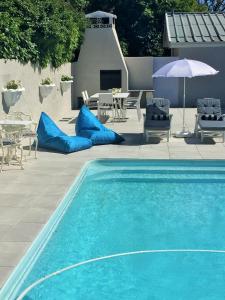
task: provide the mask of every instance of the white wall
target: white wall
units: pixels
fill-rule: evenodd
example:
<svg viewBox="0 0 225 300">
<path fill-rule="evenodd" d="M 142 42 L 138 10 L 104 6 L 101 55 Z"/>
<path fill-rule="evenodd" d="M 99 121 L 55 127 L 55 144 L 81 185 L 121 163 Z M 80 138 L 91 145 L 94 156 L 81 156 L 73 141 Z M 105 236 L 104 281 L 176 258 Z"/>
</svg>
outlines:
<svg viewBox="0 0 225 300">
<path fill-rule="evenodd" d="M 14 111 L 20 111 L 31 114 L 34 120 L 38 121 L 41 112 L 44 111 L 50 115 L 53 119 L 57 120 L 66 115 L 71 111 L 71 89 L 70 89 L 62 95 L 60 88 L 60 79 L 62 74 L 71 75 L 71 64 L 69 63 L 62 66 L 58 70 L 53 70 L 49 67 L 42 70 L 34 67 L 30 64 L 23 65 L 16 61 L 10 61 L 0 60 L 0 90 L 4 87 L 8 81 L 13 80 L 21 80 L 23 87 L 24 85 L 25 90 L 24 94 L 16 104 L 8 109 L 3 99 L 3 95 L 1 93 L 0 110 L 0 114 L 3 114 Z M 41 99 L 39 92 L 39 84 L 43 78 L 47 78 L 45 77 L 50 77 L 56 85 L 53 91 L 47 98 Z"/>
<path fill-rule="evenodd" d="M 128 73 L 124 58 L 120 47 L 116 31 L 114 28 L 87 28 L 85 32 L 84 40 L 81 48 L 78 60 L 74 66 L 74 72 L 76 75 L 76 79 L 74 89 L 74 99 L 81 97 L 81 93 L 83 90 L 87 90 L 89 95 L 93 94 L 100 91 L 100 70 L 122 70 L 122 90 L 127 92 L 128 84 Z M 74 107 L 78 107 L 78 103 L 75 99 Z"/>
<path fill-rule="evenodd" d="M 137 89 L 148 90 L 153 88 L 153 81 L 152 77 L 153 69 L 153 57 L 125 57 L 125 61 L 127 66 L 129 78 L 128 89 L 133 90 Z"/>
<path fill-rule="evenodd" d="M 207 76 L 191 78 L 186 80 L 186 92 L 187 106 L 194 107 L 196 106 L 196 99 L 200 98 L 209 97 L 217 98 L 221 99 L 222 105 L 224 108 L 225 104 L 225 47 L 215 47 L 199 48 L 187 48 L 177 49 L 175 53 L 178 53 L 180 58 L 187 58 L 197 60 L 199 60 L 208 64 L 217 70 L 219 70 L 218 74 L 214 76 Z M 182 82 L 180 85 L 180 95 L 182 99 L 183 87 Z"/>
<path fill-rule="evenodd" d="M 155 78 L 153 79 L 154 97 L 161 97 L 169 99 L 172 107 L 177 107 L 179 104 L 179 80 L 176 78 Z M 179 59 L 176 57 L 154 57 L 153 64 L 153 73 L 157 71 L 159 69 L 164 65 L 177 59 Z"/>
</svg>

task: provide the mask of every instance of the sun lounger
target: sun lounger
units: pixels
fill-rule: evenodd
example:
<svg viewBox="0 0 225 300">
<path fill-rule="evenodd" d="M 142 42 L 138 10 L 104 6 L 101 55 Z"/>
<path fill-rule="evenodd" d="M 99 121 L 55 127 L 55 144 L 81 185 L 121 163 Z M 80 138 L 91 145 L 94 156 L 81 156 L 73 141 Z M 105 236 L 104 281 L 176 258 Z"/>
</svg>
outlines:
<svg viewBox="0 0 225 300">
<path fill-rule="evenodd" d="M 148 104 L 146 108 L 146 115 L 144 115 L 144 135 L 147 142 L 149 138 L 149 137 L 158 136 L 163 137 L 161 136 L 165 136 L 167 137 L 167 141 L 169 141 L 170 132 L 172 115 L 169 114 L 170 102 L 168 99 L 160 98 L 153 98 Z"/>
<path fill-rule="evenodd" d="M 203 99 L 198 99 L 197 102 L 197 113 L 196 118 L 195 133 L 197 137 L 200 132 L 201 136 L 201 141 L 203 141 L 205 136 L 210 136 L 214 137 L 222 134 L 223 140 L 224 143 L 225 128 L 225 119 L 221 112 L 221 108 L 220 99 L 209 98 L 205 98 Z"/>
</svg>

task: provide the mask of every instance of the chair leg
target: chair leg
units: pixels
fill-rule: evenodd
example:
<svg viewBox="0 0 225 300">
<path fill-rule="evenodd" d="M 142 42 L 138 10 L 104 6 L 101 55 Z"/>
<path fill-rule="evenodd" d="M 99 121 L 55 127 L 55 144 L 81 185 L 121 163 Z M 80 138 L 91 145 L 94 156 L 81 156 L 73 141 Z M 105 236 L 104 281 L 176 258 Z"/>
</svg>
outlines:
<svg viewBox="0 0 225 300">
<path fill-rule="evenodd" d="M 145 142 L 147 143 L 149 139 L 149 137 L 147 131 L 144 132 L 145 138 Z"/>
<path fill-rule="evenodd" d="M 23 166 L 22 159 L 23 161 L 23 148 L 24 147 L 20 146 L 20 159 L 19 163 L 22 171 L 24 169 Z"/>
<path fill-rule="evenodd" d="M 37 159 L 37 150 L 38 144 L 38 140 L 39 139 L 35 138 L 35 159 Z"/>
<path fill-rule="evenodd" d="M 99 107 L 98 106 L 97 115 L 97 116 L 100 121 L 100 112 L 101 112 Z"/>
<path fill-rule="evenodd" d="M 4 171 L 3 170 L 3 165 L 5 157 L 4 154 L 4 150 L 2 147 L 2 153 L 1 166 L 0 172 Z"/>
<path fill-rule="evenodd" d="M 204 132 L 202 130 L 201 132 L 201 142 L 203 142 L 204 136 Z"/>
<path fill-rule="evenodd" d="M 167 142 L 169 142 L 169 139 L 170 133 L 171 132 L 167 131 Z"/>
<path fill-rule="evenodd" d="M 29 137 L 29 157 L 31 154 L 31 137 Z"/>
<path fill-rule="evenodd" d="M 114 112 L 112 108 L 111 112 L 112 110 L 112 123 L 114 123 Z"/>
<path fill-rule="evenodd" d="M 7 161 L 8 167 L 10 165 L 10 161 L 11 157 L 12 154 L 10 149 L 8 147 L 7 150 Z"/>
<path fill-rule="evenodd" d="M 198 125 L 197 120 L 196 120 L 194 132 L 196 137 L 198 137 Z"/>
</svg>

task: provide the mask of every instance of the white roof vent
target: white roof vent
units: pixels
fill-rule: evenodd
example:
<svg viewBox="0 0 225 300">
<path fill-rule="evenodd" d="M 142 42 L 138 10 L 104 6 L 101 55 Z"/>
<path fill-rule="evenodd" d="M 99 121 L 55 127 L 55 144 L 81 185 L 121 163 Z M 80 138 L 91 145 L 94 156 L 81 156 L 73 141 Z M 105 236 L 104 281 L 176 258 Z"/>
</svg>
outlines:
<svg viewBox="0 0 225 300">
<path fill-rule="evenodd" d="M 97 12 L 90 13 L 85 16 L 87 18 L 112 18 L 116 19 L 117 17 L 116 15 L 109 13 L 101 11 L 95 11 Z"/>
</svg>

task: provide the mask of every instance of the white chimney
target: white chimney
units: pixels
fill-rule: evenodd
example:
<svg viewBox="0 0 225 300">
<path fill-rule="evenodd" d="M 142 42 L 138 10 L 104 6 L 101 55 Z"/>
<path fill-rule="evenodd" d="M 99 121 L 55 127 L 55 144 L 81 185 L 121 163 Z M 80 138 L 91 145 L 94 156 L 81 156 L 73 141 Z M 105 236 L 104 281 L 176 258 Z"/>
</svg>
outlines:
<svg viewBox="0 0 225 300">
<path fill-rule="evenodd" d="M 86 27 L 83 43 L 81 47 L 79 57 L 77 63 L 75 63 L 75 96 L 80 98 L 82 90 L 87 90 L 89 95 L 99 92 L 114 88 L 120 88 L 124 91 L 128 91 L 128 71 L 120 46 L 117 34 L 115 28 L 115 23 L 116 15 L 100 11 L 97 11 L 86 15 L 88 22 L 87 29 Z"/>
</svg>

